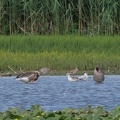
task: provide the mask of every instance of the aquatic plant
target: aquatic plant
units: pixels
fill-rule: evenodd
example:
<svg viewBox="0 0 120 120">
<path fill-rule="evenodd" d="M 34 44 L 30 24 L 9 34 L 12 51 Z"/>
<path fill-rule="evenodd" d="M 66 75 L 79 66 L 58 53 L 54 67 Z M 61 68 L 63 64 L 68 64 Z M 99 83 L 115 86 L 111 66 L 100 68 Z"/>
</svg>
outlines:
<svg viewBox="0 0 120 120">
<path fill-rule="evenodd" d="M 93 108 L 90 106 L 89 106 L 86 108 L 82 108 L 78 110 L 79 109 L 67 108 L 57 111 L 46 111 L 42 110 L 42 108 L 38 105 L 32 105 L 30 109 L 29 110 L 25 110 L 21 111 L 20 110 L 19 108 L 7 108 L 9 109 L 3 112 L 0 112 L 0 119 L 3 120 L 12 120 L 10 119 L 15 120 L 69 120 L 67 119 L 74 120 L 116 120 L 120 119 L 120 106 L 118 106 L 112 110 L 110 111 L 106 111 L 103 107 L 99 106 L 95 108 Z"/>
</svg>

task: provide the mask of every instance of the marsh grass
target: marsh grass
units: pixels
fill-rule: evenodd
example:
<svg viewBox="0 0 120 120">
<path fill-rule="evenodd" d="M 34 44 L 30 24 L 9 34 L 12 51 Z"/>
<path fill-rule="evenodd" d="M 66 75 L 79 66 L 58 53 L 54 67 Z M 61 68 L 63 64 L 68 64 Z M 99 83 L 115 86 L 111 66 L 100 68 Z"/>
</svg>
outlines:
<svg viewBox="0 0 120 120">
<path fill-rule="evenodd" d="M 19 70 L 20 68 L 28 70 L 38 70 L 42 67 L 46 66 L 52 69 L 52 70 L 61 71 L 66 71 L 74 68 L 77 67 L 82 71 L 86 71 L 93 70 L 95 64 L 99 64 L 102 68 L 102 69 L 108 71 L 106 70 L 114 71 L 119 74 L 120 68 L 120 55 L 119 57 L 120 43 L 119 36 L 114 37 L 102 36 L 95 36 L 91 37 L 85 36 L 80 36 L 68 35 L 66 36 L 0 36 L 0 61 L 2 61 L 0 64 L 0 68 L 3 70 L 9 70 L 8 66 L 10 66 L 16 70 Z"/>
</svg>

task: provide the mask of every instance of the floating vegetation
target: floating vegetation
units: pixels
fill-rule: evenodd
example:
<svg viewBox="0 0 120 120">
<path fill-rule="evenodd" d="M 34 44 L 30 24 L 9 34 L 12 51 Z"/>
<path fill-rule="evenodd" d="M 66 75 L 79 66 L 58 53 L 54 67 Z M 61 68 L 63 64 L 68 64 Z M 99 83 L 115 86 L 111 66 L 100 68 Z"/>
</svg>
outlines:
<svg viewBox="0 0 120 120">
<path fill-rule="evenodd" d="M 77 109 L 69 108 L 64 109 L 59 111 L 49 111 L 47 112 L 43 110 L 42 109 L 39 105 L 32 105 L 30 109 L 31 110 L 26 110 L 20 111 L 20 109 L 18 108 L 7 108 L 9 109 L 3 112 L 0 112 L 0 119 L 3 120 L 119 120 L 120 118 L 120 106 L 118 106 L 114 109 L 110 111 L 108 111 L 104 110 L 104 108 L 100 106 L 99 106 L 95 108 L 91 108 L 93 107 L 89 106 L 86 108 L 82 108 L 78 110 Z"/>
</svg>

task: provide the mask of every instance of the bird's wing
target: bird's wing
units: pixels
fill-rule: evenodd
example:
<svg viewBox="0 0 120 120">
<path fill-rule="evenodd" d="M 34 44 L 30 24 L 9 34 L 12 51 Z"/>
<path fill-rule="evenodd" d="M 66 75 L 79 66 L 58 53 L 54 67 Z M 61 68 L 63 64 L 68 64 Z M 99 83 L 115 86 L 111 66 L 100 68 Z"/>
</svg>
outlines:
<svg viewBox="0 0 120 120">
<path fill-rule="evenodd" d="M 88 76 L 83 75 L 77 78 L 80 80 L 87 80 Z"/>
<path fill-rule="evenodd" d="M 28 77 L 33 74 L 35 73 L 33 72 L 22 72 L 18 74 L 16 78 L 27 77 Z"/>
<path fill-rule="evenodd" d="M 75 81 L 78 80 L 80 79 L 77 77 L 72 76 L 74 77 L 72 77 L 71 75 L 71 79 Z"/>
<path fill-rule="evenodd" d="M 81 80 L 85 77 L 83 75 L 77 78 L 79 79 L 80 80 Z"/>
<path fill-rule="evenodd" d="M 16 78 L 19 78 L 24 77 L 25 73 L 26 72 L 22 72 L 18 74 Z"/>
<path fill-rule="evenodd" d="M 35 76 L 34 72 L 32 75 L 31 73 L 28 77 L 29 79 L 34 80 Z"/>
</svg>

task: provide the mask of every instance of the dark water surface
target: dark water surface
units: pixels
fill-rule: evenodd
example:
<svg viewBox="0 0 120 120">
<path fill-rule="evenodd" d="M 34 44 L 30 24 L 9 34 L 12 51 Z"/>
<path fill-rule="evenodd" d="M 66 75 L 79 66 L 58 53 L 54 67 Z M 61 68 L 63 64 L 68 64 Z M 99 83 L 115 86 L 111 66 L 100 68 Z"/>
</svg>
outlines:
<svg viewBox="0 0 120 120">
<path fill-rule="evenodd" d="M 52 111 L 60 110 L 66 108 L 77 108 L 75 109 L 85 108 L 89 105 L 94 106 L 92 107 L 99 106 L 103 106 L 106 110 L 110 110 L 115 108 L 116 106 L 120 104 L 120 75 L 105 75 L 105 80 L 103 84 L 96 84 L 93 80 L 93 76 L 90 76 L 88 80 L 86 81 L 70 82 L 67 80 L 67 76 L 40 76 L 38 80 L 34 83 L 29 83 L 27 84 L 20 81 L 15 80 L 15 76 L 11 77 L 1 77 L 0 80 L 0 111 L 4 111 L 8 109 L 8 107 L 19 107 L 21 110 L 26 109 L 30 109 L 31 105 L 39 104 L 42 108 L 43 110 L 47 111 L 54 110 Z"/>
</svg>

